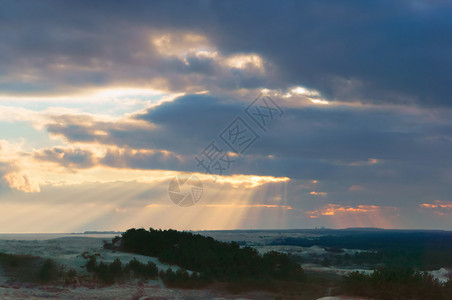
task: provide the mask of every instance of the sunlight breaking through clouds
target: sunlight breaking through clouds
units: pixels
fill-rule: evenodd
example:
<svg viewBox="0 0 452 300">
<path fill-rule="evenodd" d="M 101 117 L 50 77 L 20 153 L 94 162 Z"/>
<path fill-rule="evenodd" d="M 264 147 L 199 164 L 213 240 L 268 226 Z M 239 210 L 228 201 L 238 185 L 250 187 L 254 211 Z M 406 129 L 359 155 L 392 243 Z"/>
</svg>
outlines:
<svg viewBox="0 0 452 300">
<path fill-rule="evenodd" d="M 317 218 L 321 216 L 333 216 L 340 213 L 369 213 L 373 212 L 380 211 L 380 207 L 379 206 L 371 205 L 359 205 L 355 207 L 349 206 L 343 206 L 332 204 L 328 204 L 328 205 L 318 210 L 307 212 L 307 213 L 310 218 Z"/>
<path fill-rule="evenodd" d="M 119 3 L 100 2 L 88 10 L 78 2 L 55 5 L 10 2 L 3 8 L 0 66 L 0 202 L 4 204 L 5 231 L 15 217 L 32 218 L 28 223 L 9 227 L 26 232 L 33 222 L 45 222 L 41 230 L 51 230 L 52 226 L 70 230 L 92 226 L 146 226 L 154 222 L 162 227 L 221 229 L 263 227 L 366 226 L 451 228 L 451 157 L 452 141 L 451 72 L 448 18 L 450 5 L 443 1 L 394 1 L 383 4 L 354 1 L 346 4 L 295 1 L 287 5 L 252 2 L 238 6 L 225 2 L 162 3 L 146 2 L 136 6 Z M 255 131 L 256 143 L 240 156 L 221 144 L 221 149 L 236 162 L 228 174 L 215 177 L 199 173 L 194 157 L 239 116 Z M 175 175 L 192 172 L 201 178 L 207 197 L 191 210 L 172 206 L 167 194 L 168 184 Z M 253 117 L 269 122 L 275 112 L 264 105 L 257 106 L 257 115 L 241 113 L 261 94 L 274 100 L 284 110 L 284 118 L 272 120 L 271 130 L 263 130 Z M 76 219 L 74 227 L 65 224 L 66 218 Z M 66 215 L 50 220 L 50 215 L 62 212 Z"/>
</svg>

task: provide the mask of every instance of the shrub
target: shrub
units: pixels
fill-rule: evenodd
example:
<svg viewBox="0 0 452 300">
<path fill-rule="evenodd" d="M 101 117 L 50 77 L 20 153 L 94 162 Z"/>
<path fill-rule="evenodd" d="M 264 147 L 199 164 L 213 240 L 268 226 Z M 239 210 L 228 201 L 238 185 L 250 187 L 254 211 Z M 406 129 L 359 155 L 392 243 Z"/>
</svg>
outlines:
<svg viewBox="0 0 452 300">
<path fill-rule="evenodd" d="M 38 281 L 44 282 L 48 282 L 54 280 L 59 277 L 59 272 L 58 268 L 54 262 L 50 259 L 46 259 L 43 264 L 39 270 L 37 275 Z"/>
<path fill-rule="evenodd" d="M 347 292 L 351 294 L 370 297 L 377 299 L 443 299 L 443 285 L 431 275 L 425 272 L 420 272 L 408 267 L 399 267 L 395 268 L 384 268 L 376 270 L 370 275 L 357 272 L 353 272 L 345 276 L 344 286 Z"/>
<path fill-rule="evenodd" d="M 102 282 L 108 284 L 113 284 L 114 282 L 124 280 L 131 277 L 134 278 L 136 277 L 144 279 L 155 279 L 158 274 L 158 269 L 156 265 L 152 262 L 148 262 L 147 264 L 144 264 L 135 259 L 132 260 L 124 266 L 118 258 L 109 264 L 103 262 L 97 263 L 97 258 L 95 254 L 91 256 L 90 255 L 86 264 L 86 268 L 88 272 L 93 273 L 93 276 L 98 279 Z"/>
<path fill-rule="evenodd" d="M 74 284 L 78 283 L 78 275 L 76 270 L 74 269 L 70 269 L 70 270 L 66 272 L 65 277 L 65 284 Z"/>
<path fill-rule="evenodd" d="M 198 274 L 194 272 L 190 275 L 185 269 L 179 269 L 175 272 L 170 268 L 165 272 L 161 270 L 159 274 L 161 279 L 162 279 L 166 286 L 170 287 L 185 288 L 201 288 L 209 285 L 212 281 L 205 277 Z"/>
<path fill-rule="evenodd" d="M 158 275 L 158 269 L 156 265 L 152 262 L 148 262 L 147 264 L 140 263 L 137 259 L 133 259 L 127 264 L 125 268 L 128 272 L 132 272 L 134 277 L 139 277 L 145 279 L 156 279 Z"/>
</svg>

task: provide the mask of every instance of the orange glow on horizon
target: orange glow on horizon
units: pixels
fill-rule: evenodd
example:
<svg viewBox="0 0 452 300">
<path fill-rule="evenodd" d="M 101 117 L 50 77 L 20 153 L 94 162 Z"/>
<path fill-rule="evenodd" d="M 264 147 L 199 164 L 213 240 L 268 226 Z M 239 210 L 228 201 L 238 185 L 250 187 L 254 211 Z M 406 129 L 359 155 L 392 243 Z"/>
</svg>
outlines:
<svg viewBox="0 0 452 300">
<path fill-rule="evenodd" d="M 374 205 L 343 206 L 334 204 L 328 204 L 325 206 L 316 210 L 306 212 L 307 217 L 311 219 L 315 219 L 323 217 L 326 218 L 330 218 L 335 227 L 335 228 L 356 227 L 370 227 L 389 228 L 394 227 L 391 220 L 398 215 L 398 209 L 394 207 L 382 207 Z"/>
<path fill-rule="evenodd" d="M 343 206 L 332 204 L 328 204 L 328 205 L 318 210 L 312 211 L 307 212 L 310 218 L 317 218 L 320 216 L 332 216 L 342 212 L 351 213 L 363 213 L 374 212 L 380 209 L 380 207 L 379 206 L 369 205 L 359 205 L 356 207 L 347 206 Z"/>
</svg>

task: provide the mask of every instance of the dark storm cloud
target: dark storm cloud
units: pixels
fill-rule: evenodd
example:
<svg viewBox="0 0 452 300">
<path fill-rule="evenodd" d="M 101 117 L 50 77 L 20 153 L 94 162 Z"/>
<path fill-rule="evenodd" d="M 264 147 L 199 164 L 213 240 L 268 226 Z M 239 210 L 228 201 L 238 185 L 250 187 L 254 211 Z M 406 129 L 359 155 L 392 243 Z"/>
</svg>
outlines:
<svg viewBox="0 0 452 300">
<path fill-rule="evenodd" d="M 85 86 L 100 86 L 117 82 L 146 83 L 150 78 L 164 77 L 169 79 L 169 89 L 181 90 L 194 83 L 210 87 L 222 86 L 228 89 L 263 86 L 277 88 L 300 85 L 319 90 L 326 98 L 344 101 L 415 103 L 427 106 L 444 106 L 450 104 L 451 86 L 448 81 L 452 76 L 452 38 L 452 4 L 448 1 L 388 1 L 204 1 L 95 1 L 29 1 L 23 2 L 3 1 L 0 16 L 0 41 L 2 74 L 7 75 L 0 84 L 4 92 L 70 91 Z M 213 66 L 211 61 L 188 57 L 189 67 L 177 60 L 159 57 L 149 45 L 148 29 L 158 30 L 187 31 L 205 34 L 224 55 L 239 53 L 257 53 L 273 64 L 278 72 L 260 76 L 227 76 Z M 189 73 L 204 76 L 188 78 Z M 71 66 L 66 68 L 54 67 L 63 64 Z"/>
<path fill-rule="evenodd" d="M 365 109 L 345 107 L 311 107 L 301 108 L 285 108 L 284 117 L 275 121 L 267 133 L 262 132 L 251 120 L 245 119 L 261 137 L 246 154 L 266 156 L 271 155 L 281 158 L 320 159 L 334 161 L 338 163 L 349 163 L 357 161 L 365 161 L 371 158 L 401 160 L 414 160 L 429 161 L 430 157 L 445 160 L 450 157 L 448 149 L 451 145 L 452 125 L 447 118 L 432 120 L 427 118 L 420 113 L 407 113 L 402 110 L 386 109 Z M 159 126 L 160 135 L 161 143 L 172 151 L 195 154 L 192 149 L 195 144 L 201 149 L 211 140 L 217 138 L 219 133 L 238 115 L 244 116 L 243 112 L 247 104 L 223 100 L 213 97 L 191 95 L 178 98 L 172 102 L 162 104 L 137 117 Z M 153 134 L 148 140 L 153 141 Z"/>
<path fill-rule="evenodd" d="M 450 151 L 452 147 L 452 123 L 445 117 L 433 119 L 424 113 L 392 109 L 369 109 L 333 106 L 325 107 L 285 108 L 284 117 L 276 121 L 265 134 L 251 120 L 244 118 L 261 137 L 229 170 L 230 174 L 249 174 L 283 176 L 294 178 L 330 180 L 337 178 L 351 183 L 358 178 L 362 182 L 378 181 L 388 183 L 432 182 L 443 183 L 448 182 L 447 171 L 451 166 Z M 108 154 L 101 162 L 111 166 L 144 169 L 156 169 L 165 168 L 173 170 L 199 171 L 193 158 L 212 140 L 219 141 L 222 148 L 228 150 L 217 136 L 237 115 L 242 115 L 246 104 L 204 95 L 188 95 L 160 105 L 132 117 L 136 124 L 131 120 L 113 123 L 94 121 L 87 122 L 85 118 L 58 117 L 58 122 L 47 126 L 50 133 L 64 136 L 72 142 L 95 142 L 107 145 L 115 145 L 133 149 L 153 149 L 172 152 L 165 160 L 163 154 L 136 153 L 129 151 Z"/>
</svg>

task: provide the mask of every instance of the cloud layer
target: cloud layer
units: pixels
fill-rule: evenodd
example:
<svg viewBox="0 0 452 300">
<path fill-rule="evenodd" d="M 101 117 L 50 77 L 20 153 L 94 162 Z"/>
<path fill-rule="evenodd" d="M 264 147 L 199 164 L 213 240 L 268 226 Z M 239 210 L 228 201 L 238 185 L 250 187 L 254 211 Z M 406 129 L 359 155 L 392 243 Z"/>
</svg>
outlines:
<svg viewBox="0 0 452 300">
<path fill-rule="evenodd" d="M 350 1 L 343 3 L 332 1 L 288 1 L 281 5 L 273 1 L 249 1 L 245 4 L 240 1 L 190 1 L 116 2 L 113 6 L 109 1 L 99 2 L 94 6 L 85 1 L 69 2 L 42 1 L 38 3 L 28 2 L 24 5 L 11 1 L 5 3 L 2 15 L 3 34 L 1 38 L 2 50 L 2 77 L 0 84 L 3 93 L 10 95 L 23 94 L 61 94 L 114 85 L 137 86 L 184 91 L 208 89 L 226 90 L 257 87 L 280 88 L 301 85 L 320 91 L 325 98 L 342 101 L 382 103 L 414 103 L 425 106 L 449 106 L 450 84 L 446 81 L 452 77 L 449 34 L 452 26 L 450 19 L 452 7 L 449 1 Z"/>
<path fill-rule="evenodd" d="M 170 227 L 172 219 L 180 229 L 249 228 L 269 228 L 375 226 L 385 227 L 450 228 L 452 121 L 451 95 L 452 61 L 451 51 L 452 7 L 450 1 L 409 0 L 357 1 L 205 1 L 52 1 L 4 1 L 0 15 L 0 202 L 3 206 L 5 227 L 17 215 L 38 222 L 49 218 L 50 211 L 65 216 L 42 227 L 45 232 L 68 218 L 80 218 L 76 225 L 66 230 L 111 228 L 116 219 L 121 228 L 140 225 Z M 166 194 L 168 181 L 179 172 L 194 172 L 202 177 L 206 190 L 204 202 L 190 212 L 174 209 Z M 228 168 L 218 177 L 203 175 L 199 157 L 206 156 L 209 145 L 221 149 L 221 159 L 228 158 Z M 249 137 L 240 137 L 239 143 L 251 137 L 253 142 L 241 151 L 234 150 L 224 137 L 233 138 L 239 122 L 249 130 Z M 246 107 L 259 95 L 270 98 L 283 109 L 270 111 L 261 101 L 254 114 L 247 114 Z M 24 224 L 11 227 L 13 231 L 26 231 L 31 225 Z M 264 129 L 255 120 L 268 121 Z"/>
</svg>

